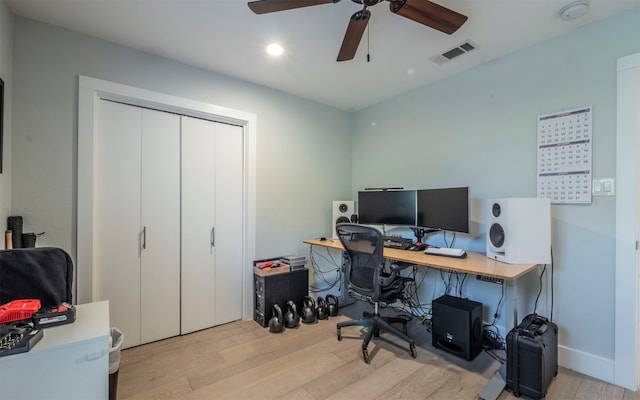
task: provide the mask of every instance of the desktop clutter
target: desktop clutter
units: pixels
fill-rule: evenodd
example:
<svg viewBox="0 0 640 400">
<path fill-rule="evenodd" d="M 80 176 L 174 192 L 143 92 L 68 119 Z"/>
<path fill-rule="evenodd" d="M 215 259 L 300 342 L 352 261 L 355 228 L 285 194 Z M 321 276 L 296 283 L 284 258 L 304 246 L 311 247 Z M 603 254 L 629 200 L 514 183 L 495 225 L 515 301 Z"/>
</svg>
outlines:
<svg viewBox="0 0 640 400">
<path fill-rule="evenodd" d="M 42 329 L 75 322 L 75 307 L 66 302 L 54 307 L 42 307 L 39 299 L 19 299 L 0 305 L 0 357 L 30 351 L 43 337 Z"/>
<path fill-rule="evenodd" d="M 36 247 L 36 240 L 37 236 L 43 235 L 45 232 L 37 233 L 30 232 L 28 233 L 23 233 L 23 216 L 11 216 L 7 218 L 7 228 L 5 231 L 5 249 L 32 248 Z"/>
<path fill-rule="evenodd" d="M 60 248 L 41 247 L 43 248 L 20 248 L 8 250 L 0 250 L 0 317 L 0 357 L 30 351 L 43 337 L 42 329 L 75 322 L 76 309 L 72 304 L 72 289 L 73 267 L 70 255 Z"/>
</svg>

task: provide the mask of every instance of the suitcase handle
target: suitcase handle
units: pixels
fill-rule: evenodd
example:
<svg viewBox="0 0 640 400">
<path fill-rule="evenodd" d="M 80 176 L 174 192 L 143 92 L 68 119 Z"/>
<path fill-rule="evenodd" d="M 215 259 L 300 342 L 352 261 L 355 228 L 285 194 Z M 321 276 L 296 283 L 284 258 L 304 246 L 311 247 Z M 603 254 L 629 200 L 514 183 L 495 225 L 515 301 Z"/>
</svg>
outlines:
<svg viewBox="0 0 640 400">
<path fill-rule="evenodd" d="M 511 389 L 515 397 L 520 397 L 521 394 L 519 388 L 520 387 L 519 382 L 519 341 L 520 333 L 518 329 L 515 329 L 513 333 L 512 343 L 513 347 L 512 354 L 512 364 L 509 368 L 511 369 Z"/>
</svg>

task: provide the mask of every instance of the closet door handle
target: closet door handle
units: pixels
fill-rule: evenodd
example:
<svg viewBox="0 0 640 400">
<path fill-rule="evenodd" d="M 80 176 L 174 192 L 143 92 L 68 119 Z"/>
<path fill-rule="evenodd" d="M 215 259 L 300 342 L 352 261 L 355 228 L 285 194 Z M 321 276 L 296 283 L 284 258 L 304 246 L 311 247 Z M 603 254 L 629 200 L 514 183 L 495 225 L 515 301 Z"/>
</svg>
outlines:
<svg viewBox="0 0 640 400">
<path fill-rule="evenodd" d="M 213 227 L 211 228 L 210 237 L 210 243 L 211 247 L 214 247 L 215 245 L 215 227 Z"/>
<path fill-rule="evenodd" d="M 143 250 L 146 249 L 146 226 L 143 227 L 142 236 L 142 248 Z"/>
</svg>

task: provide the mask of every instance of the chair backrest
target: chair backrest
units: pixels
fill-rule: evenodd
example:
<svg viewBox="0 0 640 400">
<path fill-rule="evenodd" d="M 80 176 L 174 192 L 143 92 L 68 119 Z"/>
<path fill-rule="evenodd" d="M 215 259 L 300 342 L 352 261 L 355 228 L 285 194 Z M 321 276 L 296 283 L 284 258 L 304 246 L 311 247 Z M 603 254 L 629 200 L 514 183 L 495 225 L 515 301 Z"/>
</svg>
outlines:
<svg viewBox="0 0 640 400">
<path fill-rule="evenodd" d="M 0 250 L 0 305 L 4 304 L 17 299 L 40 299 L 42 307 L 56 306 L 63 302 L 72 303 L 73 264 L 70 255 L 60 248 L 43 247 L 41 248 L 25 248 L 10 250 Z"/>
<path fill-rule="evenodd" d="M 359 294 L 371 298 L 374 302 L 379 300 L 381 290 L 380 286 L 379 279 L 384 263 L 383 255 L 384 245 L 384 239 L 382 233 L 378 230 L 372 227 L 363 225 L 345 223 L 336 225 L 336 232 L 344 248 L 347 255 L 348 261 L 346 277 L 347 288 Z"/>
</svg>

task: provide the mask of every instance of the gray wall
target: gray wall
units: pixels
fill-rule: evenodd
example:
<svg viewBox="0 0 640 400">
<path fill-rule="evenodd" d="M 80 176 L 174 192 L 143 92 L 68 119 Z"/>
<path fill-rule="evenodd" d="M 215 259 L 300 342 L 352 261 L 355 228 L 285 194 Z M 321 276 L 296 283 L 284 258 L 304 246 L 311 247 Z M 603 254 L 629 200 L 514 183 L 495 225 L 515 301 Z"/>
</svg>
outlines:
<svg viewBox="0 0 640 400">
<path fill-rule="evenodd" d="M 640 52 L 640 12 L 636 9 L 602 22 L 586 26 L 571 34 L 534 46 L 448 79 L 432 84 L 359 112 L 355 116 L 353 135 L 353 192 L 368 186 L 399 186 L 415 188 L 470 186 L 472 234 L 458 237 L 456 246 L 485 252 L 485 224 L 488 213 L 487 199 L 505 197 L 536 197 L 537 139 L 537 116 L 561 110 L 593 105 L 593 178 L 615 177 L 616 89 L 616 58 Z M 552 243 L 554 258 L 554 303 L 553 316 L 560 328 L 561 361 L 574 369 L 583 370 L 582 362 L 595 363 L 589 368 L 603 371 L 610 368 L 614 353 L 615 197 L 594 197 L 591 205 L 552 205 Z M 491 321 L 501 294 L 499 285 L 468 280 L 463 291 L 485 304 L 485 321 Z M 520 314 L 532 312 L 539 284 L 534 273 L 520 287 Z M 549 292 L 542 295 L 538 313 L 550 315 Z M 430 300 L 432 286 L 424 288 L 424 300 Z M 442 238 L 437 235 L 430 240 L 437 242 Z"/>
<path fill-rule="evenodd" d="M 15 16 L 14 78 L 15 84 L 12 203 L 12 213 L 25 217 L 24 231 L 46 231 L 37 244 L 59 246 L 75 254 L 77 151 L 77 97 L 78 75 L 83 75 L 257 114 L 257 226 L 256 257 L 262 257 L 294 253 L 305 254 L 308 250 L 301 240 L 329 234 L 331 200 L 349 196 L 351 189 L 351 166 L 350 117 L 348 113 L 287 95 L 283 93 L 91 38 Z"/>
<path fill-rule="evenodd" d="M 0 175 L 0 226 L 2 226 L 1 232 L 3 232 L 2 242 L 0 248 L 4 248 L 4 231 L 6 227 L 7 216 L 11 215 L 11 155 L 12 129 L 11 125 L 12 117 L 12 89 L 13 85 L 12 78 L 13 61 L 12 57 L 13 41 L 13 22 L 10 11 L 4 2 L 0 2 L 0 77 L 4 82 L 4 106 L 3 141 L 4 145 L 3 149 L 3 171 Z"/>
</svg>

